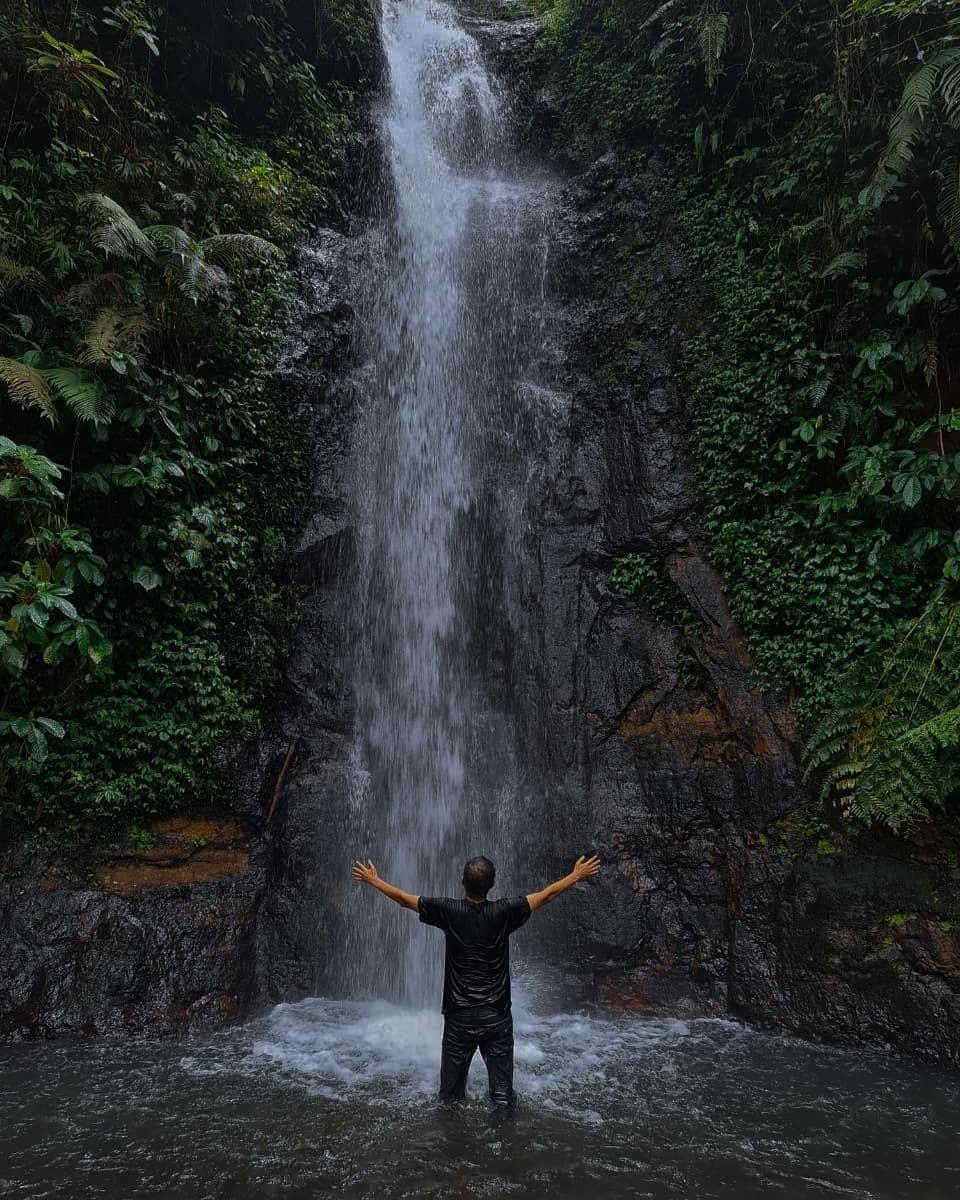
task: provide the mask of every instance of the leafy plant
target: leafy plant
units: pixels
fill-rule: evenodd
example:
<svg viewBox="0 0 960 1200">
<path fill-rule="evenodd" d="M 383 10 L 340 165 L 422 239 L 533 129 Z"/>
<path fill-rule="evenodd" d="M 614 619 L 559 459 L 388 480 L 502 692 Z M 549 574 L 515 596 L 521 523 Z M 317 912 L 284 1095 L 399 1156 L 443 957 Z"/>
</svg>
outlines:
<svg viewBox="0 0 960 1200">
<path fill-rule="evenodd" d="M 811 738 L 806 749 L 806 776 L 823 772 L 822 796 L 837 801 L 848 815 L 867 824 L 883 823 L 895 831 L 933 816 L 960 787 L 960 603 L 941 593 L 892 647 L 880 651 L 851 669 L 840 689 L 836 701 Z"/>
<path fill-rule="evenodd" d="M 276 379 L 275 365 L 295 279 L 284 261 L 324 202 L 336 206 L 338 174 L 354 132 L 357 92 L 370 84 L 375 63 L 374 27 L 365 0 L 334 0 L 315 21 L 265 0 L 219 11 L 215 36 L 205 13 L 187 6 L 165 14 L 161 32 L 154 5 L 73 3 L 56 8 L 26 0 L 0 15 L 0 94 L 5 140 L 0 153 L 0 409 L 4 433 L 0 442 L 0 823 L 62 840 L 214 801 L 230 803 L 220 749 L 252 731 L 276 680 L 278 656 L 298 595 L 277 567 L 294 526 L 307 463 L 295 411 Z"/>
</svg>

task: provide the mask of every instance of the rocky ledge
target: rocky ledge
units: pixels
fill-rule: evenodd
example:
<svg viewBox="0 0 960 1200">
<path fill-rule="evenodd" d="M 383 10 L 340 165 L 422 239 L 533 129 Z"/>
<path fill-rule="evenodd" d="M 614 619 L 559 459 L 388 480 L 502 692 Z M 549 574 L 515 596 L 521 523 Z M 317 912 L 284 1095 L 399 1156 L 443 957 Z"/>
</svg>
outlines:
<svg viewBox="0 0 960 1200">
<path fill-rule="evenodd" d="M 251 969 L 257 912 L 264 883 L 264 870 L 252 857 L 258 844 L 236 819 L 177 820 L 159 823 L 140 834 L 140 844 L 115 848 L 92 863 L 80 879 L 62 864 L 12 863 L 0 888 L 0 1033 L 25 1036 L 92 1035 L 107 1033 L 166 1034 L 219 1026 L 248 1012 L 255 978 Z"/>
</svg>

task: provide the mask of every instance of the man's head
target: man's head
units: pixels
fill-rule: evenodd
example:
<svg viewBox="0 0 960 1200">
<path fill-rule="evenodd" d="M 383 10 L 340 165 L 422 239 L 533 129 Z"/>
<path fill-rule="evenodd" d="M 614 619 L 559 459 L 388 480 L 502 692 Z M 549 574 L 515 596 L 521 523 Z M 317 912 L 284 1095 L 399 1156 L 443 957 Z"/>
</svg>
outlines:
<svg viewBox="0 0 960 1200">
<path fill-rule="evenodd" d="M 494 863 L 484 856 L 478 856 L 469 860 L 464 867 L 462 881 L 467 898 L 476 901 L 483 901 L 494 884 L 495 874 Z"/>
</svg>

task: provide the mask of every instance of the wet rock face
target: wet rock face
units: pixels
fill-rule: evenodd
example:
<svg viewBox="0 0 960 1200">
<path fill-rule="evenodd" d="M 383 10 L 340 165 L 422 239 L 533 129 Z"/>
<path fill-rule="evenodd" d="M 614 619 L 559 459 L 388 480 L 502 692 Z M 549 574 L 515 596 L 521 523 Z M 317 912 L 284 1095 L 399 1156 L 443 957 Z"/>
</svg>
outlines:
<svg viewBox="0 0 960 1200">
<path fill-rule="evenodd" d="M 540 596 L 542 660 L 530 663 L 525 710 L 548 714 L 537 771 L 549 782 L 556 856 L 578 845 L 597 847 L 606 863 L 603 888 L 564 910 L 563 919 L 593 967 L 599 997 L 641 1012 L 717 1014 L 728 1011 L 731 982 L 730 944 L 749 837 L 793 806 L 795 779 L 787 714 L 757 689 L 742 637 L 730 615 L 718 579 L 688 528 L 694 496 L 684 458 L 681 394 L 676 383 L 676 357 L 686 332 L 671 325 L 662 298 L 680 285 L 683 261 L 656 218 L 660 184 L 655 164 L 643 178 L 626 179 L 613 155 L 592 166 L 569 186 L 554 262 L 553 289 L 560 331 L 556 388 L 568 397 L 565 420 L 545 465 L 529 591 Z M 658 562 L 671 611 L 668 619 L 614 593 L 606 580 L 616 557 L 641 550 Z"/>
<path fill-rule="evenodd" d="M 707 306 L 687 270 L 671 224 L 669 196 L 654 156 L 642 168 L 609 155 L 576 174 L 569 187 L 554 258 L 555 389 L 566 398 L 566 418 L 543 467 L 537 542 L 530 547 L 527 589 L 540 607 L 537 652 L 525 662 L 522 713 L 537 714 L 526 741 L 541 748 L 535 769 L 545 782 L 546 829 L 555 831 L 550 852 L 557 867 L 576 847 L 595 847 L 604 859 L 603 887 L 549 915 L 560 947 L 573 940 L 590 969 L 597 998 L 639 1013 L 662 1015 L 730 1015 L 761 1021 L 811 1037 L 889 1047 L 960 1067 L 960 892 L 940 866 L 911 862 L 910 848 L 866 843 L 834 854 L 786 831 L 783 819 L 811 803 L 798 784 L 792 716 L 782 701 L 759 692 L 744 641 L 725 602 L 722 584 L 695 535 L 695 493 L 685 458 L 682 352 Z M 619 597 L 607 583 L 613 560 L 638 550 L 656 565 L 665 589 L 659 608 Z"/>
<path fill-rule="evenodd" d="M 255 844 L 237 821 L 178 821 L 160 825 L 153 845 L 119 852 L 95 866 L 92 885 L 72 880 L 61 868 L 33 863 L 12 870 L 0 887 L 0 1034 L 28 1037 L 122 1033 L 166 1036 L 223 1025 L 248 1013 L 253 991 L 252 957 L 256 919 L 265 877 L 263 867 L 250 857 Z"/>
<path fill-rule="evenodd" d="M 350 719 L 350 702 L 336 668 L 344 637 L 328 613 L 350 545 L 338 486 L 339 470 L 348 453 L 349 391 L 338 386 L 351 335 L 353 313 L 345 297 L 353 244 L 343 233 L 320 229 L 300 256 L 301 296 L 279 370 L 291 404 L 299 409 L 313 452 L 314 470 L 302 537 L 291 556 L 290 568 L 307 593 L 305 620 L 288 656 L 286 710 L 276 735 L 244 747 L 238 760 L 222 764 L 238 781 L 232 819 L 179 819 L 154 825 L 143 845 L 107 851 L 78 878 L 70 869 L 20 851 L 0 864 L 0 1035 L 33 1037 L 119 1033 L 171 1036 L 241 1021 L 269 1002 L 311 992 L 330 937 L 316 906 L 303 900 L 324 892 L 317 859 L 330 809 L 317 804 L 316 779 L 335 781 Z"/>
</svg>

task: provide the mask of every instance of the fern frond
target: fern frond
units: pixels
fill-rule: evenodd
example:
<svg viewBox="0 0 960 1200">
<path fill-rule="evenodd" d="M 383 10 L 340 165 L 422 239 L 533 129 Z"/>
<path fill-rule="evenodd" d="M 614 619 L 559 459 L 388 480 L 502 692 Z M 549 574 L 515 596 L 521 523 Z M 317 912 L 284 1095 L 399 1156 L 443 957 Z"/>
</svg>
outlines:
<svg viewBox="0 0 960 1200">
<path fill-rule="evenodd" d="M 135 350 L 140 347 L 146 334 L 152 325 L 144 310 L 135 306 L 121 308 L 106 307 L 97 312 L 84 334 L 83 345 L 79 360 L 89 365 L 106 365 L 119 353 L 126 350 Z"/>
<path fill-rule="evenodd" d="M 940 349 L 936 336 L 930 336 L 923 342 L 922 363 L 922 372 L 925 383 L 928 387 L 934 384 L 939 373 Z"/>
<path fill-rule="evenodd" d="M 87 193 L 80 198 L 80 206 L 91 215 L 100 218 L 93 231 L 93 240 L 95 245 L 109 255 L 125 258 L 141 255 L 152 260 L 155 255 L 154 245 L 149 236 L 119 204 L 106 195 L 99 193 Z"/>
<path fill-rule="evenodd" d="M 912 161 L 916 143 L 922 132 L 937 98 L 941 100 L 948 123 L 955 127 L 960 126 L 960 48 L 950 48 L 941 51 L 919 66 L 908 78 L 904 86 L 900 101 L 890 121 L 888 129 L 888 142 L 877 168 L 877 177 L 881 178 L 888 173 L 904 175 Z"/>
<path fill-rule="evenodd" d="M 960 158 L 952 158 L 945 166 L 938 192 L 937 205 L 939 222 L 955 253 L 960 254 Z"/>
<path fill-rule="evenodd" d="M 35 268 L 24 265 L 4 254 L 0 254 L 0 296 L 20 286 L 34 291 L 42 284 L 43 280 L 42 274 Z"/>
<path fill-rule="evenodd" d="M 178 226 L 168 225 L 152 225 L 141 230 L 154 248 L 162 253 L 173 255 L 185 259 L 195 257 L 198 252 L 198 244 L 187 232 Z"/>
<path fill-rule="evenodd" d="M 65 367 L 45 370 L 44 375 L 56 395 L 63 400 L 77 419 L 96 426 L 106 424 L 112 419 L 115 410 L 112 400 L 104 394 L 98 380 L 90 373 L 77 368 Z"/>
<path fill-rule="evenodd" d="M 116 272 L 102 272 L 87 280 L 82 281 L 70 287 L 63 295 L 64 301 L 81 309 L 87 309 L 119 302 L 124 296 L 124 280 L 122 275 Z"/>
<path fill-rule="evenodd" d="M 6 386 L 11 398 L 24 409 L 36 409 L 53 425 L 56 420 L 56 411 L 50 386 L 45 376 L 39 369 L 18 360 L 6 357 L 0 357 L 0 378 Z"/>
<path fill-rule="evenodd" d="M 810 739 L 805 751 L 805 778 L 823 772 L 822 798 L 836 800 L 849 815 L 866 824 L 881 823 L 896 831 L 927 817 L 955 792 L 960 772 L 960 602 L 949 603 L 941 591 L 894 645 L 855 666 L 844 680 L 835 703 Z"/>
<path fill-rule="evenodd" d="M 831 261 L 822 271 L 822 278 L 830 278 L 845 272 L 861 270 L 866 262 L 866 255 L 859 251 L 844 251 L 834 257 Z"/>
<path fill-rule="evenodd" d="M 726 43 L 729 24 L 729 17 L 726 12 L 715 9 L 708 5 L 702 10 L 699 18 L 698 39 L 705 76 L 708 89 L 713 90 L 719 77 L 721 60 Z"/>
<path fill-rule="evenodd" d="M 937 57 L 942 64 L 939 86 L 939 92 L 944 108 L 944 114 L 949 124 L 956 126 L 960 123 L 960 49 L 953 49 L 944 52 Z"/>
<path fill-rule="evenodd" d="M 639 27 L 639 32 L 641 32 L 658 20 L 679 2 L 679 0 L 666 0 L 666 2 L 660 5 Z"/>
<path fill-rule="evenodd" d="M 238 233 L 215 235 L 204 240 L 200 246 L 203 255 L 208 261 L 225 267 L 254 262 L 263 262 L 275 257 L 279 254 L 277 247 L 267 240 L 252 234 Z"/>
</svg>

